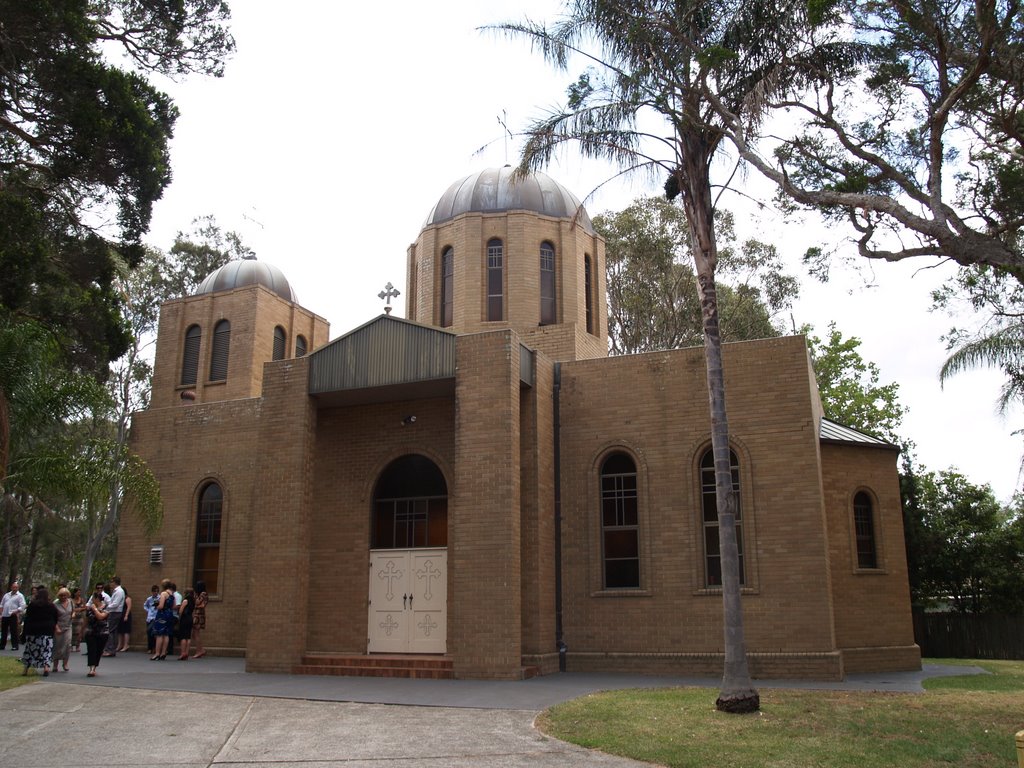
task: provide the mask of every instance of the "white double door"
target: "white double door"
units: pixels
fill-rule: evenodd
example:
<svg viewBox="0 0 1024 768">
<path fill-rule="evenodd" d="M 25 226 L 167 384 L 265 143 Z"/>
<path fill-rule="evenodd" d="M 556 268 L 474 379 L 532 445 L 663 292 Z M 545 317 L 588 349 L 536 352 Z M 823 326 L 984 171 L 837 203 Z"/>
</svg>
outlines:
<svg viewBox="0 0 1024 768">
<path fill-rule="evenodd" d="M 395 653 L 444 653 L 446 649 L 447 587 L 447 551 L 446 548 L 370 550 L 368 652 Z"/>
</svg>

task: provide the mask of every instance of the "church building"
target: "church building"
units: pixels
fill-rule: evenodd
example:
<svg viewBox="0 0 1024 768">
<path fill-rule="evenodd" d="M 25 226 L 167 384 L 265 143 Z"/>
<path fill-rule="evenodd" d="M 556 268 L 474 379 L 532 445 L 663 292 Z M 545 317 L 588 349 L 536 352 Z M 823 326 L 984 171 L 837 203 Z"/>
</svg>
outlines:
<svg viewBox="0 0 1024 768">
<path fill-rule="evenodd" d="M 471 174 L 444 191 L 407 253 L 407 319 L 384 314 L 332 340 L 327 320 L 301 305 L 282 271 L 260 260 L 233 261 L 210 275 L 193 295 L 166 302 L 161 311 L 150 407 L 133 417 L 133 446 L 159 479 L 164 507 L 163 527 L 150 536 L 129 513 L 121 521 L 116 569 L 135 596 L 167 577 L 184 589 L 203 579 L 210 597 L 204 643 L 212 653 L 244 655 L 248 671 L 510 679 L 562 670 L 721 675 L 723 663 L 721 576 L 703 349 L 696 347 L 609 358 L 604 242 L 575 196 L 542 172 L 517 181 L 508 167 Z M 724 345 L 747 652 L 753 677 L 839 679 L 850 673 L 918 669 L 921 658 L 913 637 L 895 446 L 825 419 L 803 336 Z"/>
</svg>

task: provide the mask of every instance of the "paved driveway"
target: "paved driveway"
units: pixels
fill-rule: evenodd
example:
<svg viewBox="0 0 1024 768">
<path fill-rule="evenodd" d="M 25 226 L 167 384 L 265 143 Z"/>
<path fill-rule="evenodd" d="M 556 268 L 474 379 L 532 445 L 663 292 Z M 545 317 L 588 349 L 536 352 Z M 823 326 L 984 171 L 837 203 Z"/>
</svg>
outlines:
<svg viewBox="0 0 1024 768">
<path fill-rule="evenodd" d="M 634 767 L 646 764 L 599 754 L 546 737 L 531 726 L 537 711 L 362 704 L 123 688 L 58 683 L 50 679 L 0 693 L 0 765 L 12 768 L 67 768 L 75 766 L 116 766 L 120 768 L 196 768 L 219 765 L 237 767 L 272 765 L 276 768 L 376 768 L 393 765 L 411 768 L 581 767 L 585 766 Z"/>
</svg>

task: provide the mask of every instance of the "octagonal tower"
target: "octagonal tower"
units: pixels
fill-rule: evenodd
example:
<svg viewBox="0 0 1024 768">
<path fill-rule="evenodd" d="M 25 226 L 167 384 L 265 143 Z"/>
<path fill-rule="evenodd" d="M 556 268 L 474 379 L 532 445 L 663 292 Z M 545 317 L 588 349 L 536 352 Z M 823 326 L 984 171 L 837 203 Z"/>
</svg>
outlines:
<svg viewBox="0 0 1024 768">
<path fill-rule="evenodd" d="M 607 312 L 603 239 L 595 231 L 586 211 L 574 195 L 544 173 L 536 172 L 517 180 L 511 167 L 485 169 L 453 183 L 442 195 L 427 218 L 417 240 L 409 247 L 407 280 L 408 316 L 412 320 L 465 333 L 511 328 L 518 332 L 525 343 L 558 361 L 607 356 Z"/>
</svg>

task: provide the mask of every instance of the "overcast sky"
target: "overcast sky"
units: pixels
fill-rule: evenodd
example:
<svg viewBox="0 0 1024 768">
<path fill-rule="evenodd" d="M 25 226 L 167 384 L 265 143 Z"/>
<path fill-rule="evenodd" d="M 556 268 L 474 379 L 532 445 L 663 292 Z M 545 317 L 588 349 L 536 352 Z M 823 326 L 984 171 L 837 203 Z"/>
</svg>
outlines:
<svg viewBox="0 0 1024 768">
<path fill-rule="evenodd" d="M 504 117 L 513 133 L 562 99 L 572 75 L 554 71 L 524 42 L 477 30 L 479 26 L 524 18 L 551 20 L 559 10 L 555 0 L 474 0 L 431 4 L 404 0 L 384 6 L 294 0 L 286 5 L 234 0 L 232 29 L 238 48 L 223 78 L 161 82 L 182 110 L 172 147 L 173 182 L 156 208 L 149 242 L 165 250 L 196 216 L 213 214 L 223 228 L 238 231 L 260 259 L 282 268 L 304 306 L 329 320 L 333 339 L 381 313 L 384 304 L 376 296 L 390 280 L 404 294 L 406 251 L 433 205 L 452 182 L 482 168 L 516 162 L 518 141 L 507 138 L 498 119 Z M 1023 425 L 1019 410 L 1004 422 L 994 412 L 1001 377 L 985 370 L 960 375 L 941 389 L 936 375 L 946 354 L 940 336 L 954 321 L 930 310 L 929 291 L 955 274 L 947 266 L 864 264 L 860 274 L 842 270 L 825 286 L 802 273 L 798 260 L 808 245 L 853 247 L 814 221 L 783 223 L 770 211 L 751 216 L 748 207 L 737 219 L 740 232 L 776 244 L 802 279 L 803 293 L 792 314 L 796 326 L 809 322 L 821 336 L 834 319 L 844 336 L 859 336 L 863 356 L 880 367 L 883 382 L 899 382 L 901 401 L 910 408 L 902 432 L 916 443 L 919 461 L 932 470 L 956 467 L 976 483 L 990 483 L 1000 499 L 1006 502 L 1017 487 L 1023 441 L 1009 433 Z M 658 193 L 658 185 L 639 179 L 602 184 L 615 173 L 609 165 L 583 162 L 569 151 L 546 171 L 584 200 L 591 215 L 624 207 L 636 196 Z M 764 196 L 764 185 L 750 176 L 739 184 L 755 196 Z M 404 295 L 396 300 L 396 314 L 404 315 Z M 740 202 L 722 202 L 743 211 Z"/>
</svg>

